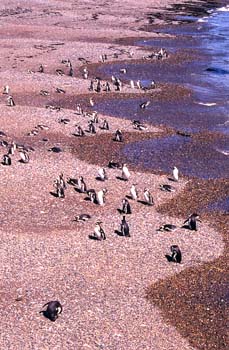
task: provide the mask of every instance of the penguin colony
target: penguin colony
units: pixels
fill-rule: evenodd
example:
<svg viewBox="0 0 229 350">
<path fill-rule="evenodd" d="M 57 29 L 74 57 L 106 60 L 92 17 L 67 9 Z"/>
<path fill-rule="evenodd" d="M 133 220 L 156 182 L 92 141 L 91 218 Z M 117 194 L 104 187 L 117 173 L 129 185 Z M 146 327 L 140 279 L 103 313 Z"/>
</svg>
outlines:
<svg viewBox="0 0 229 350">
<path fill-rule="evenodd" d="M 120 200 L 120 208 L 116 208 L 122 217 L 120 220 L 120 231 L 116 230 L 119 236 L 127 237 L 131 237 L 131 229 L 128 223 L 127 216 L 134 215 L 133 213 L 131 201 L 146 205 L 150 207 L 155 205 L 153 197 L 149 188 L 138 189 L 136 184 L 130 182 L 131 174 L 126 163 L 120 164 L 112 160 L 107 164 L 107 168 L 114 169 L 120 171 L 120 180 L 130 183 L 127 187 L 127 191 Z M 70 178 L 65 178 L 63 173 L 60 173 L 53 183 L 54 192 L 49 192 L 58 198 L 64 199 L 68 186 L 72 186 L 81 194 L 85 196 L 91 203 L 102 207 L 106 205 L 108 190 L 104 185 L 98 190 L 89 187 L 81 175 L 78 179 Z M 29 163 L 30 159 L 29 153 L 35 151 L 32 148 L 19 144 L 13 140 L 10 142 L 4 140 L 5 133 L 1 132 L 1 139 L 0 143 L 6 150 L 2 158 L 2 166 L 11 166 L 12 160 L 16 160 L 23 164 Z M 79 137 L 84 137 L 88 134 L 96 134 L 97 128 L 107 131 L 111 129 L 106 119 L 100 121 L 96 111 L 89 112 L 84 110 L 81 104 L 77 104 L 75 111 L 76 115 L 88 118 L 88 127 L 86 130 L 79 124 L 75 124 L 75 131 L 73 135 Z M 91 78 L 89 68 L 85 65 L 82 70 L 82 78 L 86 80 L 90 79 L 88 90 L 96 93 L 116 91 L 118 92 L 122 91 L 123 83 L 119 77 L 112 76 L 110 81 L 103 82 L 99 77 Z M 45 304 L 46 309 L 39 312 L 47 318 L 54 322 L 62 312 L 63 308 L 59 301 L 50 301 Z M 103 241 L 108 238 L 103 227 L 103 221 L 96 221 L 95 227 L 93 232 L 89 233 L 88 238 L 99 241 Z M 177 263 L 181 263 L 182 255 L 180 248 L 176 244 L 172 244 L 170 248 L 171 253 L 165 255 L 168 261 Z M 184 222 L 182 227 L 193 231 L 197 231 L 198 214 L 192 213 Z M 11 94 L 10 96 L 11 88 L 6 84 L 3 88 L 2 94 L 6 95 L 6 105 L 9 107 L 16 107 L 16 102 Z M 156 88 L 156 84 L 153 80 L 149 87 L 143 88 L 139 80 L 135 82 L 131 80 L 129 85 L 131 89 L 135 89 L 150 90 Z M 106 167 L 102 167 L 97 170 L 97 175 L 96 179 L 102 183 L 106 183 L 109 179 L 107 173 Z M 31 130 L 26 135 L 33 137 L 39 134 L 43 130 L 49 130 L 48 125 L 38 124 Z M 168 56 L 167 52 L 163 49 L 159 51 L 143 58 L 146 59 L 163 59 Z M 93 218 L 90 214 L 84 213 L 79 213 L 74 220 L 77 223 L 85 223 Z M 123 143 L 124 139 L 123 133 L 121 129 L 117 129 L 113 136 L 113 141 Z M 74 70 L 71 61 L 68 59 L 60 62 L 70 69 L 67 74 L 70 77 L 74 77 Z M 171 232 L 178 228 L 172 224 L 163 224 L 157 231 L 159 232 L 164 231 Z M 139 121 L 135 120 L 132 125 L 134 129 L 141 131 L 148 129 L 145 125 Z M 161 191 L 174 192 L 176 188 L 169 184 L 160 184 Z M 179 173 L 178 168 L 174 166 L 172 173 L 173 181 L 179 182 Z M 96 98 L 90 96 L 89 103 L 90 108 L 96 107 Z M 150 105 L 150 101 L 145 101 L 140 104 L 140 109 L 145 109 Z M 60 118 L 57 123 L 63 124 L 67 124 L 71 121 L 66 118 Z M 66 92 L 62 87 L 56 87 L 55 92 L 59 94 L 65 94 Z M 47 151 L 58 153 L 62 151 L 59 147 L 53 147 Z M 54 111 L 59 111 L 60 107 L 49 105 L 44 106 Z M 104 62 L 108 60 L 108 55 L 104 54 L 100 56 L 100 62 Z M 45 90 L 40 90 L 40 96 L 49 96 L 49 91 Z M 63 69 L 56 69 L 56 74 L 60 76 L 65 74 Z M 41 63 L 38 68 L 37 72 L 44 73 L 44 67 Z M 120 69 L 120 74 L 126 74 L 127 70 L 124 68 Z M 80 58 L 84 65 L 88 63 L 84 58 Z M 108 199 L 112 202 L 112 198 Z"/>
</svg>

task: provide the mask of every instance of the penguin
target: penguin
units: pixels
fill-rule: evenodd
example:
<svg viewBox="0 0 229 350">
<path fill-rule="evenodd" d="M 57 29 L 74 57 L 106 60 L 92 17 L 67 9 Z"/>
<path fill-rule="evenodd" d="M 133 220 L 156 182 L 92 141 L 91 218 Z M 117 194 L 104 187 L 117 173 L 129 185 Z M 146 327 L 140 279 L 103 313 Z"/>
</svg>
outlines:
<svg viewBox="0 0 229 350">
<path fill-rule="evenodd" d="M 131 89 L 135 89 L 135 85 L 133 80 L 130 80 L 130 87 Z"/>
<path fill-rule="evenodd" d="M 76 109 L 76 114 L 79 115 L 83 115 L 83 111 L 81 105 L 79 104 L 77 104 Z"/>
<path fill-rule="evenodd" d="M 161 226 L 160 225 L 159 229 L 156 230 L 159 231 L 165 231 L 170 232 L 174 231 L 177 227 L 175 225 L 169 224 L 165 224 Z"/>
<path fill-rule="evenodd" d="M 197 221 L 201 222 L 200 218 L 199 220 L 199 215 L 196 213 L 191 214 L 184 222 L 183 224 L 184 226 L 187 222 L 189 224 L 187 225 L 190 230 L 198 231 L 197 230 Z"/>
<path fill-rule="evenodd" d="M 96 133 L 95 125 L 94 124 L 92 120 L 91 119 L 88 123 L 88 128 L 89 126 L 88 132 L 94 134 Z"/>
<path fill-rule="evenodd" d="M 55 90 L 56 92 L 62 94 L 66 93 L 66 91 L 64 89 L 60 88 L 57 87 Z"/>
<path fill-rule="evenodd" d="M 159 186 L 162 191 L 173 192 L 176 190 L 170 185 L 168 184 L 160 184 L 160 186 Z"/>
<path fill-rule="evenodd" d="M 140 81 L 139 79 L 136 83 L 138 89 L 142 89 L 142 86 Z"/>
<path fill-rule="evenodd" d="M 76 131 L 75 135 L 82 137 L 85 136 L 85 133 L 80 125 L 77 126 L 76 124 L 77 129 L 76 127 Z"/>
<path fill-rule="evenodd" d="M 90 82 L 90 85 L 88 89 L 90 91 L 94 91 L 94 82 L 92 79 Z"/>
<path fill-rule="evenodd" d="M 150 103 L 150 101 L 146 101 L 142 103 L 138 106 L 142 109 L 146 109 L 146 107 L 148 107 Z"/>
<path fill-rule="evenodd" d="M 170 261 L 177 263 L 181 263 L 182 258 L 182 254 L 180 248 L 179 249 L 178 245 L 173 245 L 170 247 L 171 253 L 171 255 L 166 255 L 167 259 Z"/>
<path fill-rule="evenodd" d="M 7 154 L 3 155 L 3 158 L 1 164 L 2 162 L 2 165 L 10 166 L 12 162 L 11 163 L 11 159 L 9 155 L 10 154 Z"/>
<path fill-rule="evenodd" d="M 88 77 L 89 73 L 87 68 L 85 67 L 83 70 L 83 77 L 84 79 L 88 79 Z"/>
<path fill-rule="evenodd" d="M 124 198 L 122 201 L 122 207 L 121 212 L 124 214 L 130 214 L 132 213 L 130 204 L 127 198 Z"/>
<path fill-rule="evenodd" d="M 9 148 L 8 153 L 8 154 L 13 155 L 14 155 L 17 147 L 16 143 L 13 141 Z"/>
<path fill-rule="evenodd" d="M 43 315 L 49 319 L 54 322 L 62 312 L 63 308 L 59 301 L 51 301 L 43 305 L 43 309 L 46 305 L 47 307 L 45 311 L 41 311 L 39 312 L 44 314 Z"/>
<path fill-rule="evenodd" d="M 61 75 L 60 76 L 64 75 L 64 71 L 60 69 L 56 69 L 56 71 L 57 75 Z"/>
<path fill-rule="evenodd" d="M 121 68 L 120 71 L 120 73 L 125 74 L 127 73 L 127 69 L 125 68 Z"/>
<path fill-rule="evenodd" d="M 49 96 L 49 92 L 46 90 L 40 90 L 40 95 L 43 96 Z"/>
<path fill-rule="evenodd" d="M 101 92 L 101 82 L 100 78 L 97 78 L 96 81 L 97 81 L 97 85 L 95 90 L 98 94 L 99 93 Z"/>
<path fill-rule="evenodd" d="M 156 88 L 156 84 L 155 81 L 151 81 L 150 87 L 151 89 L 155 89 Z"/>
<path fill-rule="evenodd" d="M 6 84 L 3 88 L 3 94 L 9 94 L 10 90 L 9 86 L 7 85 Z"/>
<path fill-rule="evenodd" d="M 123 142 L 123 138 L 122 131 L 119 129 L 117 129 L 115 133 L 114 140 L 115 141 L 119 142 Z"/>
<path fill-rule="evenodd" d="M 74 72 L 72 67 L 71 65 L 69 71 L 68 75 L 71 77 L 75 76 L 74 75 Z"/>
<path fill-rule="evenodd" d="M 65 190 L 67 186 L 66 187 L 66 183 L 64 179 L 63 173 L 62 172 L 59 176 L 58 180 L 62 188 L 63 187 Z"/>
<path fill-rule="evenodd" d="M 87 191 L 87 187 L 83 177 L 81 175 L 77 181 L 78 188 L 81 193 L 86 193 Z"/>
<path fill-rule="evenodd" d="M 106 82 L 105 85 L 105 92 L 110 92 L 111 90 L 109 82 Z"/>
<path fill-rule="evenodd" d="M 44 71 L 44 68 L 42 64 L 41 63 L 38 69 L 38 72 L 41 73 L 45 72 Z"/>
<path fill-rule="evenodd" d="M 96 204 L 97 202 L 96 193 L 94 189 L 91 189 L 87 191 L 87 195 L 88 195 L 91 202 Z"/>
<path fill-rule="evenodd" d="M 116 162 L 115 162 L 112 160 L 111 159 L 108 163 L 108 167 L 112 169 L 114 169 L 119 168 L 117 169 L 121 168 L 120 165 L 120 163 Z"/>
<path fill-rule="evenodd" d="M 173 180 L 177 182 L 178 182 L 179 178 L 179 171 L 177 167 L 175 165 L 173 168 L 173 173 L 172 171 L 173 175 Z"/>
<path fill-rule="evenodd" d="M 131 186 L 130 193 L 133 200 L 137 200 L 138 198 L 138 193 L 136 189 L 135 184 L 134 184 Z"/>
<path fill-rule="evenodd" d="M 101 181 L 105 181 L 107 179 L 107 175 L 105 169 L 104 168 L 100 168 L 98 171 L 99 178 Z"/>
<path fill-rule="evenodd" d="M 144 191 L 144 197 L 147 204 L 151 206 L 152 205 L 154 204 L 153 198 L 148 188 L 145 188 Z"/>
<path fill-rule="evenodd" d="M 89 220 L 90 218 L 91 220 L 91 216 L 88 214 L 81 214 L 76 216 L 75 215 L 75 220 L 73 221 L 80 222 L 85 222 Z"/>
<path fill-rule="evenodd" d="M 65 197 L 64 190 L 64 189 L 61 185 L 58 179 L 54 181 L 54 185 L 53 186 L 55 187 L 56 191 L 56 196 L 59 198 L 63 198 Z"/>
<path fill-rule="evenodd" d="M 147 130 L 147 127 L 139 121 L 138 120 L 134 120 L 133 123 L 134 130 L 135 129 L 137 129 L 141 131 L 143 130 Z"/>
<path fill-rule="evenodd" d="M 20 158 L 20 162 L 25 164 L 29 162 L 29 157 L 28 153 L 24 150 L 20 151 L 19 153 L 21 160 Z"/>
<path fill-rule="evenodd" d="M 93 111 L 91 115 L 92 119 L 92 122 L 98 124 L 99 122 L 98 113 L 95 111 Z"/>
<path fill-rule="evenodd" d="M 103 120 L 103 126 L 102 124 L 101 129 L 105 130 L 109 130 L 109 125 L 106 119 Z"/>
<path fill-rule="evenodd" d="M 7 98 L 7 106 L 13 107 L 14 105 L 15 107 L 15 103 L 13 98 L 10 94 Z"/>
<path fill-rule="evenodd" d="M 123 180 L 128 181 L 130 177 L 130 173 L 128 169 L 126 164 L 123 164 L 122 169 L 122 176 L 121 176 Z"/>
<path fill-rule="evenodd" d="M 93 99 L 92 96 L 89 100 L 90 107 L 91 105 L 93 107 L 95 104 Z"/>
<path fill-rule="evenodd" d="M 129 226 L 127 222 L 126 221 L 125 216 L 123 216 L 121 223 L 121 232 L 122 236 L 129 237 L 130 237 Z"/>
<path fill-rule="evenodd" d="M 103 188 L 105 189 L 103 189 L 99 191 L 98 192 L 96 197 L 97 201 L 98 204 L 102 206 L 103 205 L 105 204 L 105 194 L 107 193 L 107 189 Z"/>
<path fill-rule="evenodd" d="M 101 241 L 102 240 L 106 240 L 106 236 L 104 231 L 101 225 L 103 223 L 100 221 L 98 221 L 95 226 L 93 234 L 91 237 Z"/>
</svg>

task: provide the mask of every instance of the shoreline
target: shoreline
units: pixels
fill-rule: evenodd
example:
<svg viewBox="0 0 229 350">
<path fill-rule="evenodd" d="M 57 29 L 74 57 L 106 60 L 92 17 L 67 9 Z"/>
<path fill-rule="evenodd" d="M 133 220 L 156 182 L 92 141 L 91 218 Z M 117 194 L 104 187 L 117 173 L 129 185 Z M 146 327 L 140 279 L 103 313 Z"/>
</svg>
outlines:
<svg viewBox="0 0 229 350">
<path fill-rule="evenodd" d="M 170 233 L 156 233 L 156 229 L 164 222 L 171 221 L 180 227 L 182 218 L 196 210 L 199 200 L 206 205 L 222 188 L 225 180 L 205 181 L 182 178 L 177 185 L 175 194 L 166 194 L 159 190 L 159 183 L 168 182 L 166 174 L 154 174 L 130 166 L 131 179 L 127 184 L 117 179 L 121 170 L 107 170 L 109 180 L 103 184 L 108 188 L 107 202 L 103 208 L 88 202 L 69 185 L 66 191 L 66 199 L 60 200 L 50 195 L 53 181 L 62 170 L 66 177 L 84 176 L 91 187 L 99 189 L 104 185 L 95 179 L 99 165 L 106 165 L 113 154 L 120 162 L 124 159 L 120 152 L 120 145 L 112 141 L 112 134 L 121 125 L 126 143 L 141 139 L 173 133 L 173 129 L 148 125 L 147 132 L 130 131 L 131 121 L 102 115 L 111 123 L 111 129 L 107 134 L 98 129 L 97 136 L 86 136 L 84 140 L 73 136 L 75 122 L 87 128 L 87 118 L 75 115 L 73 108 L 76 102 L 85 103 L 89 99 L 88 86 L 89 81 L 80 80 L 82 65 L 77 59 L 78 52 L 70 51 L 77 71 L 73 80 L 66 76 L 58 77 L 54 75 L 25 74 L 25 67 L 34 70 L 38 61 L 46 64 L 47 70 L 56 67 L 57 58 L 63 57 L 67 46 L 37 57 L 16 59 L 18 66 L 2 73 L 1 84 L 10 84 L 18 103 L 15 108 L 2 107 L 1 129 L 7 134 L 6 140 L 30 145 L 34 147 L 29 164 L 20 164 L 16 153 L 11 167 L 1 167 L 2 185 L 2 210 L 0 217 L 2 224 L 2 275 L 1 300 L 6 316 L 2 314 L 1 343 L 8 349 L 39 349 L 54 347 L 58 349 L 104 349 L 115 350 L 164 348 L 190 350 L 194 347 L 209 350 L 218 345 L 217 350 L 224 350 L 224 344 L 219 344 L 217 329 L 218 310 L 214 311 L 214 322 L 191 327 L 189 323 L 190 310 L 186 311 L 189 293 L 181 304 L 180 295 L 171 293 L 171 285 L 190 292 L 197 289 L 197 279 L 203 274 L 206 287 L 208 282 L 208 271 L 211 270 L 211 281 L 220 281 L 219 277 L 225 276 L 228 240 L 225 234 L 226 216 L 221 214 L 219 221 L 212 226 L 212 220 L 216 220 L 216 214 L 203 214 L 203 222 L 198 232 L 194 233 L 186 231 Z M 131 182 L 136 182 L 142 196 L 142 188 L 147 185 L 152 191 L 156 205 L 149 209 L 140 203 L 131 202 L 134 214 L 127 218 L 131 228 L 131 239 L 119 238 L 113 230 L 119 227 L 121 217 L 117 212 L 122 196 L 128 193 Z M 64 303 L 64 314 L 53 324 L 39 316 L 39 308 L 48 300 L 58 298 Z M 185 251 L 185 262 L 180 266 L 174 266 L 165 263 L 163 254 L 175 240 Z M 78 43 L 78 51 L 95 61 L 108 47 L 97 41 L 90 46 Z M 91 242 L 88 237 L 98 219 L 102 219 L 108 238 L 103 242 Z M 40 88 L 49 88 L 52 92 L 47 100 L 54 104 L 62 99 L 64 108 L 57 112 L 44 109 L 46 98 L 37 98 Z M 92 216 L 92 220 L 85 224 L 73 222 L 74 216 L 88 210 Z M 38 123 L 45 123 L 50 128 L 39 132 L 38 136 L 30 137 L 26 135 Z M 66 86 L 67 93 L 62 97 L 53 93 L 55 86 Z M 203 346 L 202 326 L 207 335 L 211 333 L 216 337 Z M 94 34 L 94 25 L 87 19 L 89 30 L 87 35 L 102 35 L 102 29 Z M 58 154 L 46 151 L 50 148 L 58 145 L 63 151 Z M 172 308 L 180 307 L 176 318 L 167 304 L 170 299 Z M 69 125 L 61 125 L 58 121 L 62 116 L 70 119 Z M 138 50 L 134 47 L 137 59 L 148 50 Z M 121 19 L 121 28 L 128 28 L 128 19 Z M 162 85 L 162 91 L 156 92 L 158 99 L 166 95 Z M 110 95 L 93 94 L 93 98 L 103 99 Z M 145 290 L 151 297 L 154 304 L 145 299 Z M 190 92 L 177 85 L 186 97 Z M 213 183 L 215 191 L 213 197 L 209 196 Z M 60 19 L 64 24 L 66 15 L 61 7 L 63 14 Z M 184 314 L 187 321 L 185 325 L 179 316 Z M 22 52 L 16 56 L 24 57 L 24 48 L 22 44 Z M 20 106 L 20 94 L 26 104 Z M 54 15 L 48 10 L 52 25 Z M 113 98 L 123 98 L 122 94 L 115 94 Z M 191 275 L 193 281 L 189 285 L 187 277 Z M 191 333 L 198 333 L 198 339 L 194 339 Z M 206 310 L 201 310 L 201 315 L 208 316 Z M 191 322 L 196 323 L 196 316 L 192 315 Z M 134 33 L 127 29 L 125 36 Z M 86 10 L 80 8 L 79 17 Z M 127 87 L 124 94 L 131 96 Z M 111 43 L 118 39 L 113 35 Z M 22 300 L 16 301 L 19 293 Z M 140 93 L 139 98 L 148 96 Z M 14 326 L 16 322 L 20 332 Z M 188 198 L 191 193 L 192 203 Z M 48 142 L 41 141 L 47 137 Z M 28 94 L 26 101 L 25 90 Z"/>
</svg>

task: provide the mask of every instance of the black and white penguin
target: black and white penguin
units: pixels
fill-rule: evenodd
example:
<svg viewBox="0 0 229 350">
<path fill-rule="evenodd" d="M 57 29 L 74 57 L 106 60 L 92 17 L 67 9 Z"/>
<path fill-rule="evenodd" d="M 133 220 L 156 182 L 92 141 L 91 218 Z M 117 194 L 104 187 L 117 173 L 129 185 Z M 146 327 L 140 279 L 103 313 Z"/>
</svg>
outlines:
<svg viewBox="0 0 229 350">
<path fill-rule="evenodd" d="M 130 191 L 131 197 L 133 200 L 137 200 L 138 198 L 138 194 L 137 190 L 135 186 L 135 185 L 134 183 L 131 187 Z"/>
<path fill-rule="evenodd" d="M 130 204 L 127 198 L 124 198 L 122 201 L 122 205 L 121 212 L 124 214 L 130 214 L 132 213 Z"/>
<path fill-rule="evenodd" d="M 87 187 L 83 177 L 81 175 L 77 181 L 77 184 L 78 188 L 81 193 L 86 193 L 87 191 Z"/>
<path fill-rule="evenodd" d="M 170 255 L 171 260 L 170 261 L 177 263 L 181 263 L 182 258 L 182 254 L 180 248 L 179 249 L 178 245 L 173 245 L 170 247 L 171 253 L 171 257 Z"/>
<path fill-rule="evenodd" d="M 19 153 L 21 160 L 20 158 L 20 162 L 25 164 L 29 162 L 30 159 L 28 153 L 24 150 L 20 151 Z"/>
<path fill-rule="evenodd" d="M 7 154 L 3 155 L 3 158 L 1 164 L 2 162 L 2 165 L 10 166 L 12 162 L 11 163 L 11 159 L 9 155 L 10 154 Z"/>
<path fill-rule="evenodd" d="M 104 181 L 108 179 L 105 168 L 99 168 L 98 172 L 98 176 L 101 181 Z"/>
<path fill-rule="evenodd" d="M 121 178 L 126 181 L 128 181 L 130 177 L 130 173 L 126 164 L 124 163 L 122 167 L 122 173 Z"/>
<path fill-rule="evenodd" d="M 93 234 L 92 236 L 88 236 L 90 237 L 101 241 L 102 240 L 106 240 L 106 235 L 104 230 L 101 225 L 103 223 L 100 221 L 96 223 Z"/>
<path fill-rule="evenodd" d="M 123 138 L 122 131 L 119 129 L 117 129 L 115 133 L 114 140 L 115 141 L 119 142 L 123 142 Z"/>
<path fill-rule="evenodd" d="M 125 218 L 125 216 L 123 216 L 121 223 L 121 232 L 122 236 L 129 237 L 130 237 L 129 226 Z"/>
<path fill-rule="evenodd" d="M 45 311 L 41 311 L 39 312 L 44 314 L 43 315 L 52 321 L 56 321 L 57 317 L 58 319 L 59 314 L 61 314 L 63 310 L 63 308 L 59 301 L 51 301 L 43 305 L 43 309 L 46 305 L 47 307 Z"/>
<path fill-rule="evenodd" d="M 154 203 L 153 198 L 148 188 L 145 188 L 144 191 L 144 196 L 145 200 L 148 205 L 153 205 Z"/>
<path fill-rule="evenodd" d="M 197 221 L 201 222 L 200 218 L 199 220 L 199 215 L 196 213 L 191 214 L 184 222 L 183 225 L 185 225 L 187 223 L 188 228 L 191 230 L 197 231 Z"/>
</svg>

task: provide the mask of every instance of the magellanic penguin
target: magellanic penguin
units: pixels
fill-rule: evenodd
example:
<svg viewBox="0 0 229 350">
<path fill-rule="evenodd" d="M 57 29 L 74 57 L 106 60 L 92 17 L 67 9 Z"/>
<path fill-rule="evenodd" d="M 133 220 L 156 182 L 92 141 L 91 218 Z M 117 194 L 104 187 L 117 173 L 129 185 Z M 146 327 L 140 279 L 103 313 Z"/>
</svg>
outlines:
<svg viewBox="0 0 229 350">
<path fill-rule="evenodd" d="M 128 169 L 126 164 L 124 163 L 122 167 L 122 179 L 126 181 L 128 181 L 130 177 L 130 173 Z"/>
<path fill-rule="evenodd" d="M 100 205 L 104 205 L 105 203 L 105 195 L 107 192 L 107 188 L 106 190 L 105 188 L 97 192 L 97 197 L 96 195 L 97 203 Z"/>
<path fill-rule="evenodd" d="M 104 231 L 101 225 L 103 223 L 100 221 L 98 221 L 95 226 L 93 235 L 92 237 L 98 240 L 106 240 L 106 236 Z"/>
<path fill-rule="evenodd" d="M 132 213 L 130 204 L 127 198 L 124 198 L 122 201 L 122 207 L 121 212 L 124 214 L 130 214 Z"/>
<path fill-rule="evenodd" d="M 154 203 L 153 198 L 148 188 L 145 188 L 144 191 L 144 196 L 145 200 L 148 205 L 153 205 Z"/>
<path fill-rule="evenodd" d="M 41 311 L 39 312 L 44 314 L 43 315 L 52 321 L 56 321 L 56 320 L 58 317 L 62 312 L 63 308 L 59 301 L 51 301 L 43 305 L 43 309 L 46 305 L 47 307 L 45 311 Z"/>
<path fill-rule="evenodd" d="M 132 184 L 130 191 L 132 199 L 135 200 L 139 199 L 138 198 L 138 193 L 136 189 L 135 184 Z"/>
<path fill-rule="evenodd" d="M 175 165 L 173 168 L 173 177 L 174 181 L 178 182 L 179 178 L 179 171 L 177 167 Z"/>
<path fill-rule="evenodd" d="M 171 261 L 175 262 L 176 263 L 181 263 L 182 257 L 181 251 L 179 247 L 177 246 L 179 245 L 173 245 L 170 247 L 171 253 Z"/>
<path fill-rule="evenodd" d="M 121 232 L 122 236 L 129 237 L 130 237 L 129 226 L 127 222 L 126 221 L 125 216 L 123 216 L 121 223 Z"/>
<path fill-rule="evenodd" d="M 98 176 L 101 181 L 104 181 L 108 178 L 106 172 L 104 168 L 99 168 L 98 172 Z"/>
<path fill-rule="evenodd" d="M 187 225 L 190 230 L 194 230 L 197 231 L 197 221 L 201 222 L 200 218 L 199 220 L 199 215 L 196 213 L 191 214 L 184 222 L 183 224 L 184 226 L 187 222 L 189 224 Z"/>
</svg>

